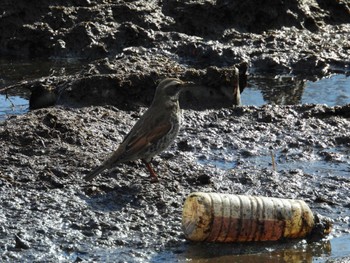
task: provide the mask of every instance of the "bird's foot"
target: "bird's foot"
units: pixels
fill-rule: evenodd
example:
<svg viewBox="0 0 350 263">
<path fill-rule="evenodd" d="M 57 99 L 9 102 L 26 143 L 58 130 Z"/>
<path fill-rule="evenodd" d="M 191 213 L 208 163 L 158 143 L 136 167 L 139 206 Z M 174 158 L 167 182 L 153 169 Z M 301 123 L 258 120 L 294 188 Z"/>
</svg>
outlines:
<svg viewBox="0 0 350 263">
<path fill-rule="evenodd" d="M 150 182 L 153 183 L 158 183 L 159 181 L 158 177 L 156 176 L 152 176 L 151 174 L 150 178 Z"/>
<path fill-rule="evenodd" d="M 146 166 L 149 171 L 150 175 L 150 181 L 151 183 L 155 183 L 159 182 L 159 180 L 151 165 L 149 164 L 151 163 L 149 163 L 144 160 L 142 160 Z"/>
</svg>

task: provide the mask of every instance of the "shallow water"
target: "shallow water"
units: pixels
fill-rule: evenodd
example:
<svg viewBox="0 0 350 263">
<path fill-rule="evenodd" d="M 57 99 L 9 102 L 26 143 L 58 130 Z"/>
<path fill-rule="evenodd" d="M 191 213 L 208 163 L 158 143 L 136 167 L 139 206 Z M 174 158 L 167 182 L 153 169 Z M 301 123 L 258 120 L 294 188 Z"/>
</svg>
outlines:
<svg viewBox="0 0 350 263">
<path fill-rule="evenodd" d="M 179 257 L 181 261 L 185 262 L 185 260 L 198 263 L 211 262 L 217 262 L 226 263 L 230 262 L 243 263 L 247 262 L 256 263 L 260 263 L 264 262 L 269 263 L 277 262 L 290 263 L 297 263 L 301 262 L 310 263 L 321 263 L 325 262 L 329 259 L 334 259 L 338 257 L 344 257 L 350 255 L 350 236 L 345 236 L 311 244 L 307 244 L 306 242 L 302 241 L 294 243 L 292 242 L 284 244 L 278 243 L 267 243 L 263 246 L 261 244 L 239 244 L 241 245 L 232 244 L 224 245 L 219 243 L 221 251 L 218 253 L 214 249 L 210 249 L 210 245 L 198 245 L 190 250 L 187 254 L 182 255 Z M 184 259 L 180 257 L 186 255 Z"/>
<path fill-rule="evenodd" d="M 29 109 L 29 105 L 28 98 L 23 96 L 12 96 L 0 95 L 0 121 L 5 119 L 9 116 L 13 115 L 17 115 L 26 113 Z"/>
<path fill-rule="evenodd" d="M 239 160 L 250 164 L 250 165 L 260 169 L 268 168 L 272 168 L 272 154 L 274 158 L 274 163 L 276 171 L 293 170 L 302 169 L 305 173 L 314 174 L 321 177 L 327 175 L 332 175 L 344 177 L 350 177 L 350 149 L 345 147 L 339 148 L 327 149 L 313 152 L 309 154 L 306 160 L 301 159 L 293 160 L 293 155 L 297 156 L 303 152 L 298 149 L 290 149 L 288 157 L 278 149 L 273 151 L 264 149 L 253 155 L 249 156 L 240 156 L 241 154 L 237 151 L 233 149 L 228 149 L 214 150 L 204 159 L 202 156 L 198 157 L 199 164 L 215 166 L 217 168 L 226 170 L 233 169 L 236 167 Z M 327 159 L 327 153 L 336 156 L 331 160 Z"/>
<path fill-rule="evenodd" d="M 307 104 L 324 104 L 329 106 L 344 105 L 350 103 L 350 77 L 343 74 L 337 74 L 329 77 L 314 81 L 310 81 L 298 80 L 297 78 L 290 76 L 271 77 L 267 76 L 253 76 L 248 80 L 249 84 L 247 88 L 243 92 L 241 96 L 242 104 L 260 106 L 265 104 L 288 105 Z"/>
<path fill-rule="evenodd" d="M 321 104 L 325 104 L 329 106 L 342 105 L 350 103 L 350 77 L 344 74 L 337 74 L 326 78 L 314 81 L 305 81 L 289 75 L 283 76 L 267 76 L 255 75 L 249 76 L 248 82 L 248 86 L 241 95 L 242 104 L 260 106 L 265 104 L 290 105 L 310 103 Z M 17 61 L 13 62 L 5 60 L 0 60 L 0 90 L 6 87 L 24 80 L 31 80 L 42 77 L 72 74 L 77 72 L 81 69 L 82 62 L 75 60 L 43 61 Z M 28 90 L 15 90 L 11 89 L 4 92 L 0 92 L 0 121 L 2 121 L 10 115 L 23 114 L 29 110 L 29 98 L 30 94 Z"/>
<path fill-rule="evenodd" d="M 29 90 L 11 89 L 2 90 L 21 81 L 29 81 L 43 77 L 54 76 L 67 75 L 79 72 L 82 64 L 80 61 L 74 60 L 39 61 L 17 61 L 1 60 L 0 58 L 0 121 L 4 120 L 9 116 L 27 113 L 29 109 L 29 102 L 30 92 Z"/>
</svg>

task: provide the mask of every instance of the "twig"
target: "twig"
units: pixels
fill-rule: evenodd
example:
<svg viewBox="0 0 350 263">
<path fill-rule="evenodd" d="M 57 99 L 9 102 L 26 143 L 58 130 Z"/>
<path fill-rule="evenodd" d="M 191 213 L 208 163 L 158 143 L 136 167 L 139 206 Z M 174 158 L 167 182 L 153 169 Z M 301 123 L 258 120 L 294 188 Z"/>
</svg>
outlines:
<svg viewBox="0 0 350 263">
<path fill-rule="evenodd" d="M 270 151 L 271 155 L 272 163 L 272 168 L 275 173 L 276 170 L 276 164 L 275 160 L 274 151 L 272 150 Z"/>
<path fill-rule="evenodd" d="M 0 89 L 0 93 L 4 92 L 11 89 L 16 88 L 22 85 L 30 83 L 27 81 L 22 81 L 13 85 L 8 86 Z"/>
<path fill-rule="evenodd" d="M 12 101 L 8 95 L 7 93 L 5 96 L 5 99 L 9 101 L 11 105 L 12 110 L 14 107 L 15 109 L 15 105 Z"/>
</svg>

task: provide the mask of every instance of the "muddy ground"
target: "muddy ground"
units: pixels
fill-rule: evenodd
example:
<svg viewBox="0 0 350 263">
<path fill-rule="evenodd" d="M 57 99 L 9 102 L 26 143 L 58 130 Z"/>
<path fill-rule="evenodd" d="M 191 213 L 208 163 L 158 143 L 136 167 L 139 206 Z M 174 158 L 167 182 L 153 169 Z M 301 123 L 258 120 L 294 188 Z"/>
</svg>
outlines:
<svg viewBox="0 0 350 263">
<path fill-rule="evenodd" d="M 333 71 L 344 71 L 344 67 L 349 66 L 349 38 L 350 8 L 348 0 L 329 0 L 307 1 L 301 0 L 289 2 L 277 0 L 258 3 L 254 0 L 244 1 L 178 1 L 174 0 L 158 1 L 115 1 L 105 0 L 83 1 L 37 1 L 33 2 L 4 0 L 0 8 L 0 29 L 2 33 L 0 37 L 0 53 L 3 57 L 18 58 L 66 58 L 81 59 L 91 62 L 103 58 L 113 61 L 132 54 L 140 55 L 145 53 L 149 60 L 156 55 L 175 61 L 187 66 L 202 68 L 212 65 L 217 66 L 227 66 L 244 61 L 248 62 L 255 71 L 323 75 Z"/>
<path fill-rule="evenodd" d="M 293 74 L 299 78 L 317 78 L 333 73 L 349 72 L 350 42 L 350 7 L 348 1 L 271 1 L 259 5 L 254 1 L 95 1 L 3 1 L 0 10 L 0 54 L 11 59 L 84 59 L 76 73 L 61 72 L 33 80 L 25 80 L 15 86 L 30 89 L 33 93 L 47 91 L 44 104 L 57 106 L 32 111 L 24 115 L 11 117 L 0 125 L 0 212 L 0 260 L 9 262 L 108 261 L 173 261 L 215 256 L 215 251 L 230 255 L 266 251 L 264 246 L 211 247 L 204 244 L 195 245 L 185 241 L 181 228 L 181 211 L 184 198 L 193 191 L 233 193 L 304 199 L 313 210 L 334 220 L 333 236 L 348 234 L 350 209 L 349 177 L 321 170 L 316 173 L 307 171 L 308 164 L 320 160 L 330 166 L 342 164 L 349 173 L 350 125 L 350 106 L 328 107 L 320 105 L 282 106 L 234 106 L 233 98 L 210 105 L 201 101 L 194 103 L 184 102 L 184 124 L 175 143 L 153 161 L 161 183 L 151 184 L 145 169 L 140 162 L 120 165 L 87 184 L 81 178 L 113 151 L 151 101 L 158 79 L 168 76 L 192 79 L 201 82 L 204 75 L 217 78 L 206 78 L 204 84 L 218 90 L 222 85 L 232 87 L 238 83 L 244 89 L 247 64 L 249 74 Z M 317 253 L 311 248 L 300 247 L 302 260 L 309 262 Z M 286 163 L 305 163 L 305 169 L 289 168 Z M 276 157 L 276 170 L 271 166 L 271 151 Z M 221 75 L 222 70 L 230 71 L 227 80 Z M 319 257 L 324 257 L 330 252 L 321 250 Z M 305 251 L 310 248 L 313 252 L 305 258 Z M 323 240 L 319 246 L 328 246 Z M 236 260 L 246 260 L 243 255 Z M 290 242 L 281 245 L 289 247 Z"/>
<path fill-rule="evenodd" d="M 349 232 L 349 178 L 325 173 L 310 174 L 301 170 L 279 170 L 278 165 L 284 162 L 312 162 L 321 158 L 331 165 L 338 162 L 349 162 L 348 154 L 330 150 L 350 146 L 349 133 L 350 127 L 349 106 L 330 108 L 323 106 L 294 106 L 289 107 L 267 106 L 260 108 L 246 106 L 212 111 L 185 111 L 183 128 L 173 146 L 153 161 L 160 178 L 160 183 L 150 183 L 147 172 L 140 162 L 122 165 L 89 183 L 83 182 L 82 177 L 113 150 L 142 112 L 129 112 L 110 107 L 91 107 L 75 109 L 55 108 L 37 110 L 23 116 L 14 117 L 1 126 L 0 136 L 2 141 L 1 186 L 2 213 L 1 220 L 2 260 L 52 260 L 77 258 L 102 261 L 109 257 L 142 260 L 151 260 L 164 250 L 176 255 L 191 252 L 181 230 L 181 214 L 183 201 L 190 192 L 199 191 L 257 195 L 302 199 L 308 203 L 314 211 L 335 219 L 333 236 Z M 271 149 L 281 153 L 277 161 L 277 171 L 273 171 L 271 163 L 265 168 L 257 167 L 250 157 L 267 154 Z M 200 164 L 215 152 L 218 160 L 236 163 L 233 169 L 220 169 L 212 165 Z M 25 244 L 15 242 L 15 235 L 19 236 Z"/>
</svg>

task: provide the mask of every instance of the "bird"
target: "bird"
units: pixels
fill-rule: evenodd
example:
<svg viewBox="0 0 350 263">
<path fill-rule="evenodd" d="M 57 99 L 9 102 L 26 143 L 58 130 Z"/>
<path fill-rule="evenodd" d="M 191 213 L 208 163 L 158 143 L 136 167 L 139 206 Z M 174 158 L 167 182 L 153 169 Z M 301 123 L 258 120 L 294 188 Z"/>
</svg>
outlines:
<svg viewBox="0 0 350 263">
<path fill-rule="evenodd" d="M 165 78 L 157 86 L 153 100 L 149 108 L 144 113 L 131 129 L 119 146 L 116 151 L 113 152 L 110 157 L 84 177 L 85 181 L 90 181 L 106 169 L 110 169 L 114 167 L 118 164 L 141 159 L 146 166 L 150 174 L 150 182 L 158 182 L 159 180 L 151 165 L 152 158 L 160 153 L 168 147 L 175 139 L 179 131 L 181 123 L 182 115 L 179 105 L 179 95 L 182 91 L 195 85 L 193 82 L 186 82 L 176 78 Z"/>
</svg>

